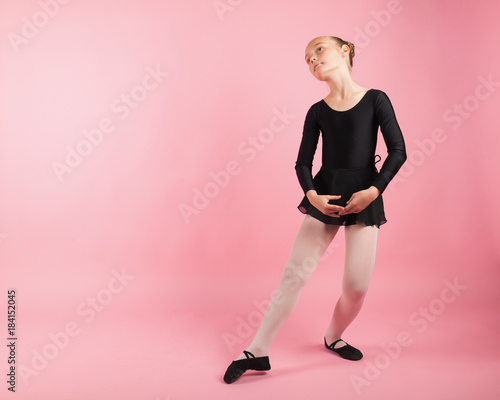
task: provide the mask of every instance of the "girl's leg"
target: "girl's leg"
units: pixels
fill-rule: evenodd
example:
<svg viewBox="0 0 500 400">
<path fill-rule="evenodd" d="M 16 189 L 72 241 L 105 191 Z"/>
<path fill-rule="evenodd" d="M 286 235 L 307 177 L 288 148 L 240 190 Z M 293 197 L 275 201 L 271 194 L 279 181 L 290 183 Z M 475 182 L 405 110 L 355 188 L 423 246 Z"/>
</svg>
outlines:
<svg viewBox="0 0 500 400">
<path fill-rule="evenodd" d="M 375 260 L 376 248 L 378 229 L 376 226 L 367 226 L 362 223 L 358 223 L 354 225 L 349 225 L 345 227 L 345 235 L 346 249 L 344 271 L 342 286 L 342 293 L 335 307 L 333 316 L 326 331 L 325 338 L 328 344 L 329 344 L 340 338 L 345 330 L 358 314 L 362 306 L 368 287 Z M 340 341 L 333 347 L 337 348 L 345 346 L 345 341 Z"/>
<path fill-rule="evenodd" d="M 328 247 L 338 230 L 339 226 L 326 224 L 306 214 L 302 224 L 294 241 L 290 255 L 285 267 L 278 289 L 269 304 L 259 328 L 251 344 L 246 350 L 258 357 L 267 355 L 271 344 L 285 320 L 289 317 L 296 305 L 301 291 L 311 275 L 317 263 Z M 245 355 L 241 353 L 237 359 L 245 359 Z"/>
</svg>

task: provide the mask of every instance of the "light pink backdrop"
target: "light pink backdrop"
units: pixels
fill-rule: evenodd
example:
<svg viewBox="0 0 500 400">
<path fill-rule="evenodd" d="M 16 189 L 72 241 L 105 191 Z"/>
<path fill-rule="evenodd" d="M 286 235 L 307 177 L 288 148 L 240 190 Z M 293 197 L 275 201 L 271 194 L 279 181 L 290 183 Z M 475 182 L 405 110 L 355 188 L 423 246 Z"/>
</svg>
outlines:
<svg viewBox="0 0 500 400">
<path fill-rule="evenodd" d="M 6 381 L 0 388 L 1 398 L 102 399 L 205 399 L 246 398 L 495 399 L 500 395 L 498 330 L 500 213 L 498 206 L 500 66 L 497 44 L 500 3 L 493 1 L 306 1 L 79 1 L 1 1 L 0 124 L 0 297 L 4 316 L 0 372 L 7 377 L 7 289 L 17 289 L 17 394 L 8 393 Z M 340 289 L 343 252 L 342 229 L 303 292 L 297 309 L 284 326 L 270 352 L 272 370 L 264 376 L 250 374 L 229 387 L 221 381 L 226 367 L 250 342 L 265 304 L 276 287 L 303 215 L 296 208 L 303 196 L 293 168 L 308 107 L 328 94 L 328 87 L 311 76 L 303 59 L 306 44 L 318 35 L 337 35 L 357 45 L 352 78 L 359 84 L 386 91 L 392 102 L 407 143 L 408 161 L 384 194 L 388 221 L 380 230 L 377 260 L 370 291 L 363 310 L 345 334 L 366 353 L 363 361 L 348 365 L 322 349 L 322 337 Z M 406 345 L 392 345 L 388 344 L 406 336 Z M 386 155 L 380 136 L 380 154 Z"/>
</svg>

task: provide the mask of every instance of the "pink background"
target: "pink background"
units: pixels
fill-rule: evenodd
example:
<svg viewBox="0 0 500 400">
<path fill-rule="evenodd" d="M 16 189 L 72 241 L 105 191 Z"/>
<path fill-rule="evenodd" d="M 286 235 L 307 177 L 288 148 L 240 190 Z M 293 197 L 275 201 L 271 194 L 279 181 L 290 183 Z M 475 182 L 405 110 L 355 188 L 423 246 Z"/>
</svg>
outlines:
<svg viewBox="0 0 500 400">
<path fill-rule="evenodd" d="M 17 289 L 17 394 L 8 393 L 6 381 L 0 388 L 1 398 L 101 399 L 355 399 L 496 399 L 500 397 L 499 290 L 500 231 L 498 206 L 500 66 L 497 44 L 500 3 L 493 1 L 366 1 L 151 1 L 40 1 L 1 2 L 0 141 L 0 271 L 2 315 L 7 313 L 7 289 Z M 365 307 L 344 336 L 363 350 L 365 358 L 353 364 L 328 354 L 321 341 L 340 289 L 344 241 L 342 229 L 303 292 L 298 306 L 277 337 L 270 354 L 272 370 L 264 375 L 250 372 L 230 387 L 221 380 L 226 367 L 251 341 L 266 301 L 277 286 L 294 238 L 304 216 L 296 208 L 303 195 L 293 169 L 307 109 L 329 93 L 327 85 L 311 76 L 303 59 L 306 43 L 319 35 L 337 35 L 357 45 L 352 76 L 358 84 L 386 91 L 391 100 L 407 143 L 408 161 L 384 194 L 388 223 L 380 229 L 376 265 Z M 7 373 L 7 316 L 3 316 L 0 361 L 2 377 Z M 74 162 L 59 179 L 52 166 L 67 160 Z M 441 297 L 447 282 L 459 284 L 455 296 Z M 270 123 L 278 112 L 291 114 L 282 126 Z M 211 197 L 193 204 L 197 190 Z M 193 207 L 189 218 L 182 215 L 181 208 Z M 406 346 L 392 343 L 404 336 Z M 92 144 L 84 132 L 93 131 Z M 380 154 L 387 154 L 380 139 Z M 320 168 L 319 156 L 312 171 Z"/>
</svg>

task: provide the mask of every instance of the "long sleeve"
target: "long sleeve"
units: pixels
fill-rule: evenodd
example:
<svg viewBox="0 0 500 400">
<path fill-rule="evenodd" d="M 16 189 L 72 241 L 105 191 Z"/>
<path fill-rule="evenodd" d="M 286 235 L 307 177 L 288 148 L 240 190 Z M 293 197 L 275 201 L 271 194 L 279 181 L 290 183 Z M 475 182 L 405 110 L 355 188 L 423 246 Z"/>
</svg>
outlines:
<svg viewBox="0 0 500 400">
<path fill-rule="evenodd" d="M 407 159 L 405 144 L 401 130 L 397 121 L 393 107 L 387 95 L 381 91 L 377 97 L 375 105 L 375 110 L 382 134 L 387 147 L 388 156 L 385 160 L 373 185 L 379 189 L 381 193 L 384 191 L 389 183 Z"/>
<path fill-rule="evenodd" d="M 295 165 L 296 173 L 300 184 L 305 194 L 310 190 L 314 190 L 315 188 L 313 183 L 312 168 L 312 164 L 315 152 L 316 152 L 320 130 L 318 125 L 316 112 L 312 105 L 306 114 L 303 130 L 302 138 L 298 153 L 298 156 Z"/>
</svg>

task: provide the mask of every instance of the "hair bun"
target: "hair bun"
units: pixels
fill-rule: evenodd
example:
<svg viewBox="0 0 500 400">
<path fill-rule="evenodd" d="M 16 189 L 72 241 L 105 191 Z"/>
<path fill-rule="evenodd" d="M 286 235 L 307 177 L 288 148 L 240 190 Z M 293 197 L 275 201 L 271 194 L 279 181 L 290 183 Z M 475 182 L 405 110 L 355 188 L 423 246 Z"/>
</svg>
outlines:
<svg viewBox="0 0 500 400">
<path fill-rule="evenodd" d="M 349 42 L 347 42 L 350 49 L 351 56 L 353 57 L 355 53 L 355 47 L 353 43 Z"/>
<path fill-rule="evenodd" d="M 329 37 L 337 42 L 339 46 L 342 46 L 344 44 L 348 46 L 350 50 L 349 53 L 349 63 L 351 68 L 352 68 L 353 62 L 353 58 L 355 54 L 355 47 L 353 43 L 348 41 L 346 41 L 338 37 L 334 36 L 329 36 Z"/>
</svg>

